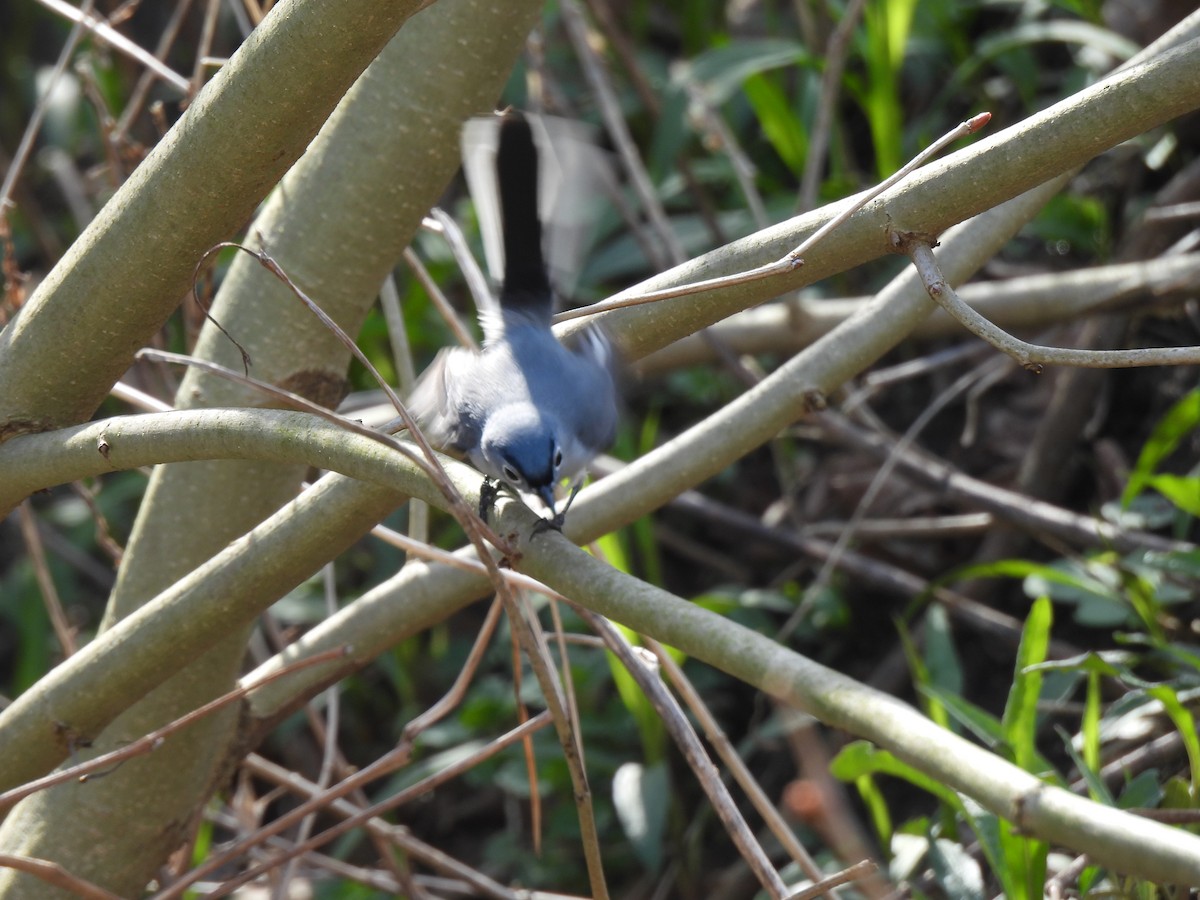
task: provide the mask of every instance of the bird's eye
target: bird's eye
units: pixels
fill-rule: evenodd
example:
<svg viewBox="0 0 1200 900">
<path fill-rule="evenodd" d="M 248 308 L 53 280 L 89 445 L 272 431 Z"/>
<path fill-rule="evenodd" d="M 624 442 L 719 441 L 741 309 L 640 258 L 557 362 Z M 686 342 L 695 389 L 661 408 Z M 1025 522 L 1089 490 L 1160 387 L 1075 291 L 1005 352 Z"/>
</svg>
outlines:
<svg viewBox="0 0 1200 900">
<path fill-rule="evenodd" d="M 519 482 L 520 478 L 514 468 L 508 465 L 504 465 L 502 471 L 504 478 L 510 482 Z"/>
<path fill-rule="evenodd" d="M 562 465 L 563 456 L 561 450 L 556 450 L 554 458 L 554 465 L 556 468 Z"/>
</svg>

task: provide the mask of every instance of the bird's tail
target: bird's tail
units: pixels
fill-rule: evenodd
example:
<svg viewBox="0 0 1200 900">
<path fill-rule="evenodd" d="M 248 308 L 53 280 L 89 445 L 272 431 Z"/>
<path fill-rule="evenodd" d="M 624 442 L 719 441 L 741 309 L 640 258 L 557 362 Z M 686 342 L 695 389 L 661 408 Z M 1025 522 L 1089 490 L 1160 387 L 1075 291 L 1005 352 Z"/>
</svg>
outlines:
<svg viewBox="0 0 1200 900">
<path fill-rule="evenodd" d="M 520 311 L 548 319 L 552 311 L 553 301 L 542 248 L 542 224 L 539 215 L 539 156 L 529 121 L 519 113 L 510 112 L 501 118 L 495 164 L 500 203 L 501 225 L 505 263 L 500 300 L 502 309 Z"/>
<path fill-rule="evenodd" d="M 593 131 L 582 123 L 546 116 L 509 113 L 469 120 L 463 131 L 463 163 L 480 226 L 489 273 L 503 289 L 502 301 L 507 308 L 547 316 L 552 312 L 553 295 L 571 296 L 591 239 L 596 235 L 596 223 L 605 210 L 606 190 L 614 181 L 609 156 L 596 145 Z M 486 326 L 498 310 L 480 310 Z"/>
</svg>

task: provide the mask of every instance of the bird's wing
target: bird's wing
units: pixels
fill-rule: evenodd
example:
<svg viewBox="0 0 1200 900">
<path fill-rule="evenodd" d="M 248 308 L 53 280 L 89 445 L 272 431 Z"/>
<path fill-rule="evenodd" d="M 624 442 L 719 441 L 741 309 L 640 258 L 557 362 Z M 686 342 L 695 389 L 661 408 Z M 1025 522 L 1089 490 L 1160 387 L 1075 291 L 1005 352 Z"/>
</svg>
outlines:
<svg viewBox="0 0 1200 900">
<path fill-rule="evenodd" d="M 462 348 L 448 348 L 441 350 L 418 380 L 407 402 L 408 408 L 429 441 L 435 448 L 460 454 L 468 452 L 479 444 L 482 425 L 473 411 L 473 405 L 464 402 L 463 389 L 471 377 L 469 370 L 476 356 L 473 352 Z"/>
<path fill-rule="evenodd" d="M 608 196 L 615 188 L 616 181 L 611 155 L 597 144 L 597 130 L 581 122 L 553 117 L 540 116 L 529 118 L 542 161 L 539 171 L 539 207 L 542 220 L 547 225 L 544 248 L 548 271 L 556 295 L 563 298 L 572 297 L 597 233 L 596 225 L 609 205 Z"/>
</svg>

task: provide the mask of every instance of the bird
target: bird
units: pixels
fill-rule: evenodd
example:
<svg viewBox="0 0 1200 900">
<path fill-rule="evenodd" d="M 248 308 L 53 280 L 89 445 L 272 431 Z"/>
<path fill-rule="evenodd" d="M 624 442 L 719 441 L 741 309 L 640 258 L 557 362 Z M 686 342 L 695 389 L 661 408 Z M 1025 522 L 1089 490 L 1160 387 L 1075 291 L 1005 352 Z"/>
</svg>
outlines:
<svg viewBox="0 0 1200 900">
<path fill-rule="evenodd" d="M 556 224 L 552 211 L 543 229 L 542 213 L 557 205 L 546 193 L 555 177 L 560 189 L 569 190 L 572 181 L 596 178 L 596 155 L 585 148 L 562 147 L 574 139 L 569 128 L 546 126 L 548 120 L 511 110 L 499 115 L 471 120 L 464 129 L 464 165 L 479 216 L 489 268 L 499 285 L 498 295 L 476 300 L 483 341 L 479 350 L 462 347 L 443 349 L 415 385 L 408 407 L 432 445 L 468 461 L 486 477 L 479 510 L 485 519 L 499 481 L 522 496 L 538 498 L 553 517 L 543 523 L 561 530 L 567 511 L 593 459 L 613 444 L 618 422 L 615 348 L 600 326 L 593 325 L 577 333 L 567 345 L 551 331 L 555 300 L 544 249 L 544 230 L 555 231 L 554 237 L 571 237 L 577 223 Z M 555 490 L 565 480 L 571 490 L 564 509 L 557 511 Z M 583 207 L 568 200 L 565 208 L 576 215 Z M 583 167 L 576 180 L 571 164 Z"/>
</svg>

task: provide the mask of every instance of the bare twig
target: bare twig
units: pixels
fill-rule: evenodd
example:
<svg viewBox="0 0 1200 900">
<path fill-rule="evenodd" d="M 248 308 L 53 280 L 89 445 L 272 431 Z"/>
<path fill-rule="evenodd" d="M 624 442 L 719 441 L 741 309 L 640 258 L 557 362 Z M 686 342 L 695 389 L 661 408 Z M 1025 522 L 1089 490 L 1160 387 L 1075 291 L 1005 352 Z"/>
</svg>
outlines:
<svg viewBox="0 0 1200 900">
<path fill-rule="evenodd" d="M 839 564 L 842 555 L 853 539 L 875 500 L 889 482 L 900 455 L 911 446 L 929 423 L 954 399 L 969 388 L 990 369 L 997 368 L 997 360 L 991 360 L 970 370 L 934 398 L 908 428 L 882 465 L 874 475 L 867 489 L 860 499 L 847 525 L 839 534 L 832 553 L 825 559 L 817 575 L 805 590 L 803 598 L 776 637 L 783 641 L 807 615 Z"/>
<path fill-rule="evenodd" d="M 446 875 L 460 879 L 484 896 L 505 900 L 517 900 L 520 895 L 415 837 L 405 828 L 375 817 L 364 823 L 364 827 L 372 834 L 399 848 L 408 857 Z M 287 769 L 256 754 L 250 754 L 243 765 L 251 774 L 276 784 L 303 797 L 314 798 L 323 792 L 316 784 Z M 346 799 L 336 799 L 325 808 L 343 818 L 360 813 L 366 803 L 358 804 Z"/>
<path fill-rule="evenodd" d="M 121 140 L 125 136 L 134 120 L 141 112 L 150 89 L 157 77 L 156 69 L 147 68 L 141 75 L 117 121 L 114 133 L 114 140 Z M 170 19 L 160 34 L 159 40 L 155 50 L 154 58 L 162 62 L 172 46 L 191 7 L 192 0 L 178 0 Z M 185 94 L 190 84 L 179 75 L 181 81 L 180 88 Z"/>
<path fill-rule="evenodd" d="M 71 626 L 62 607 L 62 603 L 48 566 L 44 548 L 39 535 L 33 510 L 29 500 L 20 503 L 18 520 L 24 543 L 31 559 L 35 575 L 51 622 L 64 656 L 71 656 L 77 651 L 77 645 L 74 630 Z"/>
<path fill-rule="evenodd" d="M 797 212 L 805 212 L 815 207 L 831 133 L 839 92 L 851 35 L 858 22 L 865 4 L 865 0 L 850 0 L 834 32 L 827 43 L 824 55 L 820 94 L 815 122 L 810 136 L 798 204 Z"/>
<path fill-rule="evenodd" d="M 777 808 L 766 795 L 720 726 L 702 697 L 677 663 L 658 642 L 644 637 L 647 646 L 655 655 L 666 676 L 687 707 L 698 720 L 707 739 L 776 838 L 805 874 L 815 881 L 821 881 L 823 874 L 816 862 L 798 840 L 790 826 L 784 821 Z"/>
<path fill-rule="evenodd" d="M 1138 549 L 1183 552 L 1195 551 L 1195 544 L 1163 538 L 1153 534 L 1125 529 L 1093 517 L 1084 516 L 1045 502 L 974 479 L 946 463 L 909 449 L 894 454 L 899 466 L 905 472 L 944 490 L 950 499 L 988 510 L 1009 522 L 1037 533 L 1049 534 L 1073 544 L 1085 546 L 1111 546 L 1122 552 Z M 895 442 L 860 428 L 834 411 L 818 413 L 814 418 L 830 435 L 880 456 L 892 453 Z"/>
<path fill-rule="evenodd" d="M 250 868 L 236 877 L 228 880 L 206 896 L 214 898 L 224 896 L 295 856 L 308 852 L 381 815 L 433 790 L 438 786 L 458 776 L 508 746 L 550 723 L 550 712 L 544 712 L 496 739 L 483 748 L 459 760 L 435 774 L 398 792 L 385 800 L 368 807 L 301 843 L 296 844 L 280 856 Z M 397 767 L 394 763 L 384 772 L 375 768 L 391 757 L 391 753 L 324 793 L 315 795 L 309 800 L 238 844 L 239 854 L 283 830 L 295 821 L 301 811 L 305 814 L 324 807 L 353 789 Z M 176 884 L 156 895 L 151 900 L 163 900 L 180 896 Z M 370 771 L 370 777 L 363 778 Z"/>
<path fill-rule="evenodd" d="M 28 857 L 0 854 L 0 867 L 6 867 L 27 873 L 50 885 L 70 892 L 87 900 L 121 900 L 120 896 L 72 874 L 56 862 Z"/>
<path fill-rule="evenodd" d="M 684 84 L 691 106 L 701 127 L 707 129 L 710 137 L 709 142 L 724 152 L 728 158 L 756 227 L 762 229 L 770 225 L 764 201 L 754 182 L 756 168 L 739 143 L 736 136 L 710 102 L 701 86 L 689 77 Z"/>
<path fill-rule="evenodd" d="M 222 242 L 209 249 L 197 263 L 195 271 L 199 272 L 210 256 L 224 247 L 232 247 L 247 253 L 287 286 L 294 296 L 303 303 L 370 373 L 397 411 L 399 420 L 409 432 L 410 437 L 419 448 L 426 462 L 422 467 L 446 499 L 451 513 L 462 526 L 479 553 L 498 591 L 504 590 L 498 566 L 486 548 L 488 542 L 509 556 L 512 552 L 507 542 L 500 539 L 465 502 L 446 474 L 437 455 L 399 397 L 349 335 L 303 292 L 279 265 L 265 251 L 255 251 L 243 245 L 232 242 Z M 392 446 L 415 460 L 410 451 L 393 441 Z M 367 429 L 377 441 L 385 436 Z M 326 410 L 322 416 L 337 415 Z"/>
<path fill-rule="evenodd" d="M 326 718 L 323 724 L 324 736 L 321 762 L 317 782 L 322 790 L 326 789 L 333 778 L 335 765 L 338 760 L 338 741 L 340 713 L 340 686 L 335 683 L 326 689 Z M 334 575 L 334 566 L 332 561 L 323 567 L 322 576 L 327 617 L 336 613 L 338 607 L 336 585 Z M 285 867 L 273 889 L 273 900 L 287 900 L 290 896 L 289 886 L 294 875 L 297 860 L 293 857 Z M 297 841 L 304 841 L 310 836 L 316 821 L 316 812 L 302 819 L 297 832 Z"/>
<path fill-rule="evenodd" d="M 856 864 L 825 878 L 806 888 L 791 895 L 787 900 L 810 900 L 828 893 L 833 893 L 834 889 L 842 885 L 864 879 L 879 870 L 877 864 L 871 860 L 864 860 Z"/>
<path fill-rule="evenodd" d="M 196 58 L 188 90 L 189 98 L 195 97 L 203 85 L 204 70 L 214 37 L 220 4 L 220 0 L 208 0 L 203 21 L 199 42 L 196 48 Z"/>
<path fill-rule="evenodd" d="M 662 104 L 638 60 L 634 46 L 610 4 L 604 0 L 585 0 L 589 12 L 624 68 L 636 93 L 650 115 L 656 119 L 661 115 Z M 726 239 L 722 232 L 712 201 L 703 185 L 697 177 L 689 160 L 681 155 L 674 163 L 686 183 L 688 195 L 695 203 L 713 244 L 724 244 Z M 646 252 L 647 259 L 651 259 L 651 253 Z"/>
<path fill-rule="evenodd" d="M 379 295 L 381 308 L 386 322 L 389 342 L 400 388 L 407 390 L 415 383 L 416 375 L 410 344 L 400 304 L 400 300 L 394 277 L 389 273 L 382 282 Z M 407 262 L 409 250 L 405 250 L 405 258 Z"/>
<path fill-rule="evenodd" d="M 430 217 L 424 220 L 423 227 L 443 236 L 470 290 L 476 310 L 488 309 L 493 304 L 491 287 L 477 260 L 470 251 L 463 233 L 453 218 L 440 208 L 436 207 L 431 210 Z M 404 259 L 424 286 L 436 308 L 451 329 L 462 346 L 475 349 L 479 344 L 461 321 L 448 300 L 410 247 L 405 250 Z"/>
<path fill-rule="evenodd" d="M 583 607 L 572 604 L 577 612 L 604 641 L 609 650 L 615 654 L 636 681 L 662 721 L 704 790 L 716 814 L 750 869 L 771 897 L 780 898 L 788 896 L 788 890 L 738 809 L 679 704 L 662 683 L 655 666 L 650 666 L 608 620 Z"/>
<path fill-rule="evenodd" d="M 942 275 L 932 252 L 932 244 L 925 238 L 894 234 L 897 248 L 909 256 L 920 275 L 930 297 L 967 329 L 1011 357 L 1028 370 L 1040 373 L 1044 364 L 1068 365 L 1093 368 L 1108 368 L 1200 364 L 1200 346 L 1133 349 L 1123 350 L 1086 350 L 1046 347 L 1025 342 L 1005 332 L 982 316 L 962 300 Z"/>
<path fill-rule="evenodd" d="M 672 264 L 682 263 L 687 257 L 674 231 L 635 146 L 619 101 L 601 59 L 590 43 L 588 23 L 576 0 L 561 0 L 560 13 L 568 36 L 601 109 L 606 128 L 625 167 L 631 183 L 665 251 L 667 261 Z M 650 261 L 658 268 L 665 268 L 664 259 Z"/>
<path fill-rule="evenodd" d="M 544 664 L 549 655 L 538 644 L 539 630 L 526 628 L 517 601 L 501 573 L 497 562 L 487 550 L 488 541 L 508 556 L 514 555 L 513 549 L 487 526 L 476 512 L 469 508 L 446 474 L 432 448 L 400 399 L 353 340 L 313 301 L 301 290 L 269 255 L 262 251 L 253 251 L 240 244 L 224 243 L 211 248 L 197 265 L 197 272 L 209 254 L 223 246 L 231 246 L 248 253 L 286 285 L 289 289 L 363 365 L 385 392 L 411 437 L 421 449 L 429 466 L 423 468 L 441 492 L 457 521 L 462 525 L 488 572 L 489 580 L 508 611 L 515 632 L 539 682 L 543 695 L 553 714 L 555 728 L 572 778 L 592 893 L 598 900 L 607 896 L 598 836 L 593 815 L 590 790 L 578 754 L 578 737 L 571 724 L 550 667 Z"/>
<path fill-rule="evenodd" d="M 0 810 L 4 810 L 28 796 L 53 786 L 70 781 L 86 781 L 91 774 L 110 768 L 134 757 L 144 755 L 158 749 L 167 738 L 201 719 L 216 712 L 243 697 L 250 692 L 285 675 L 344 656 L 348 649 L 343 647 L 318 653 L 299 661 L 287 664 L 266 676 L 244 684 L 131 743 L 75 766 L 59 771 L 0 794 Z"/>
<path fill-rule="evenodd" d="M 81 17 L 70 32 L 43 92 L 28 122 L 0 187 L 0 210 L 7 210 L 15 184 L 21 173 L 32 149 L 43 120 L 48 111 L 50 98 L 85 30 L 85 25 Z M 82 7 L 77 12 L 82 16 L 89 16 L 95 0 L 84 0 Z"/>
<path fill-rule="evenodd" d="M 967 120 L 940 138 L 877 186 L 857 196 L 836 215 L 799 245 L 777 261 L 743 272 L 629 297 L 608 300 L 560 313 L 555 316 L 555 321 L 559 322 L 609 311 L 756 281 L 788 273 L 803 265 L 803 257 L 820 241 L 850 218 L 857 211 L 900 181 L 955 140 L 974 133 L 986 125 L 992 115 L 985 111 Z"/>
<path fill-rule="evenodd" d="M 68 19 L 89 32 L 98 40 L 134 60 L 183 94 L 188 93 L 189 81 L 168 67 L 161 61 L 111 27 L 108 23 L 90 13 L 94 3 L 87 0 L 78 8 L 62 0 L 37 0 L 50 10 Z"/>
</svg>

